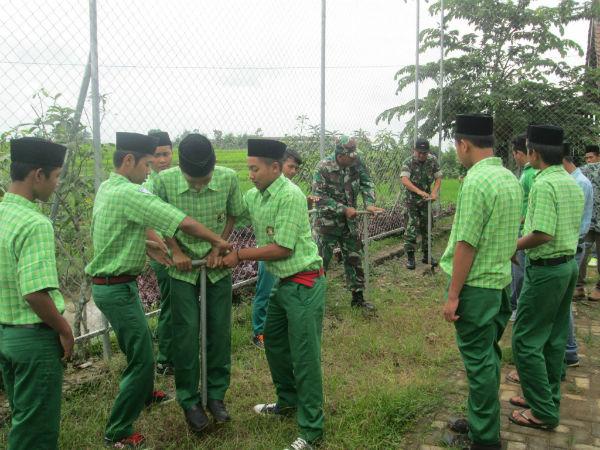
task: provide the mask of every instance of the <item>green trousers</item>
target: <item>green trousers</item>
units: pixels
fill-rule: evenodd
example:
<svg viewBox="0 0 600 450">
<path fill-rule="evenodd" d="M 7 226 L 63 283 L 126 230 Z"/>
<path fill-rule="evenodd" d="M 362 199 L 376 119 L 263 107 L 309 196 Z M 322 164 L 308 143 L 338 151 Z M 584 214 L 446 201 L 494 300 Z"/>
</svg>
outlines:
<svg viewBox="0 0 600 450">
<path fill-rule="evenodd" d="M 277 278 L 266 270 L 266 267 L 264 261 L 258 261 L 258 271 L 255 294 L 252 304 L 252 319 L 253 335 L 255 336 L 263 334 L 264 325 L 265 323 L 268 305 L 268 301 L 273 287 L 277 280 Z"/>
<path fill-rule="evenodd" d="M 195 285 L 173 278 L 171 278 L 173 341 L 173 358 L 175 373 L 176 396 L 181 408 L 188 409 L 200 402 L 201 396 L 198 391 L 200 380 L 200 305 L 199 301 L 200 281 Z M 231 326 L 232 304 L 232 283 L 231 274 L 214 283 L 207 280 L 206 292 L 207 380 L 208 399 L 223 400 L 230 384 L 231 366 Z"/>
<path fill-rule="evenodd" d="M 12 415 L 11 428 L 8 436 L 7 449 L 12 450 L 49 450 L 58 448 L 59 427 L 60 423 L 63 370 L 61 359 L 63 353 L 57 333 L 50 329 L 30 329 L 9 327 L 0 325 L 0 368 Z"/>
<path fill-rule="evenodd" d="M 321 341 L 326 289 L 326 277 L 319 277 L 312 288 L 288 281 L 276 283 L 271 294 L 264 331 L 265 341 L 265 350 L 277 396 L 277 404 L 283 408 L 289 407 L 297 408 L 297 420 L 301 437 L 310 442 L 318 441 L 322 437 L 324 420 L 321 357 Z"/>
<path fill-rule="evenodd" d="M 111 411 L 105 433 L 107 438 L 114 441 L 133 434 L 133 423 L 138 417 L 147 402 L 151 400 L 154 384 L 154 364 L 151 334 L 148 325 L 139 297 L 136 281 L 132 282 L 113 285 L 93 285 L 92 292 L 95 304 L 106 317 L 115 331 L 119 346 L 126 357 L 127 365 L 122 375 L 118 393 Z"/>
<path fill-rule="evenodd" d="M 578 269 L 575 259 L 561 265 L 549 267 L 526 264 L 524 284 L 519 299 L 519 306 L 513 329 L 512 347 L 514 360 L 519 374 L 524 397 L 531 407 L 534 416 L 548 425 L 557 425 L 559 421 L 560 393 L 560 385 L 568 333 L 571 301 L 578 275 Z"/>
<path fill-rule="evenodd" d="M 498 394 L 500 382 L 501 354 L 499 343 L 511 313 L 509 289 L 489 289 L 464 286 L 460 294 L 457 314 L 460 318 L 455 323 L 457 345 L 461 354 L 466 371 L 469 390 L 468 405 L 469 436 L 475 444 L 492 445 L 500 443 L 500 404 Z"/>
<path fill-rule="evenodd" d="M 157 262 L 152 260 L 150 265 L 156 276 L 160 292 L 160 312 L 158 318 L 157 332 L 158 346 L 157 363 L 162 364 L 172 364 L 172 341 L 171 310 L 170 285 L 170 280 L 167 267 Z"/>
</svg>

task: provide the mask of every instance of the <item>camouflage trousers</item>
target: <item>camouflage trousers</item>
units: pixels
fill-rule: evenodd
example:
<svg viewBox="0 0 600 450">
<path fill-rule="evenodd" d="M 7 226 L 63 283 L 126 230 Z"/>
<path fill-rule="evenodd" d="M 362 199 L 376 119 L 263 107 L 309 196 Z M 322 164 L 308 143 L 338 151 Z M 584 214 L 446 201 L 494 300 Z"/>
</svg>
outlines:
<svg viewBox="0 0 600 450">
<path fill-rule="evenodd" d="M 417 247 L 417 238 L 419 234 L 421 237 L 421 249 L 424 255 L 427 253 L 428 246 L 427 225 L 427 204 L 417 207 L 411 206 L 407 206 L 407 215 L 408 215 L 406 228 L 404 234 L 404 246 L 405 252 L 415 252 Z"/>
<path fill-rule="evenodd" d="M 356 232 L 352 232 L 346 227 L 336 234 L 320 234 L 316 237 L 320 255 L 323 259 L 324 269 L 327 271 L 333 255 L 334 248 L 339 244 L 342 254 L 347 286 L 353 292 L 362 292 L 364 289 L 365 279 L 362 260 L 363 258 L 363 245 L 361 240 Z"/>
</svg>

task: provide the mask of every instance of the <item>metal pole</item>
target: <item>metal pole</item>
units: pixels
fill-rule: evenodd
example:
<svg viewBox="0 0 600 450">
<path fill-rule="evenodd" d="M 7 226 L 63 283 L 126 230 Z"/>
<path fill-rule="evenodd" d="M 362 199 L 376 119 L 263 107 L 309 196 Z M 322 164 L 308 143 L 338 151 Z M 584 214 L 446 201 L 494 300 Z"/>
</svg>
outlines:
<svg viewBox="0 0 600 450">
<path fill-rule="evenodd" d="M 363 233 L 364 255 L 364 268 L 365 286 L 365 290 L 364 294 L 367 299 L 369 298 L 368 294 L 369 290 L 369 232 L 368 228 L 369 222 L 369 218 L 370 214 L 363 214 Z"/>
<path fill-rule="evenodd" d="M 419 115 L 419 62 L 419 48 L 420 20 L 420 0 L 416 0 L 416 38 L 415 61 L 415 103 L 414 126 L 414 142 L 418 137 Z"/>
<path fill-rule="evenodd" d="M 325 80 L 326 72 L 325 62 L 326 54 L 326 0 L 322 0 L 321 21 L 321 91 L 320 130 L 320 156 L 323 160 L 325 156 L 325 86 L 326 78 Z"/>
<path fill-rule="evenodd" d="M 94 158 L 95 190 L 97 191 L 103 179 L 102 170 L 102 160 L 100 134 L 100 114 L 98 56 L 97 23 L 97 13 L 96 0 L 89 0 L 90 28 L 90 70 L 92 102 L 92 140 L 94 152 Z M 102 319 L 103 326 L 106 330 L 102 337 L 103 345 L 103 355 L 106 360 L 110 359 L 111 355 L 111 351 L 108 322 L 103 314 Z"/>
<path fill-rule="evenodd" d="M 432 256 L 432 204 L 431 200 L 427 200 L 428 208 L 428 220 L 427 224 L 428 236 L 428 260 L 427 262 L 429 266 L 431 266 Z"/>
<path fill-rule="evenodd" d="M 200 317 L 201 325 L 200 323 L 201 333 L 201 376 L 202 398 L 202 405 L 205 409 L 207 405 L 207 357 L 206 353 L 207 349 L 206 314 L 206 265 L 202 265 L 200 276 L 201 283 L 200 292 Z"/>
<path fill-rule="evenodd" d="M 438 158 L 441 154 L 442 143 L 442 139 L 443 113 L 443 100 L 444 78 L 444 0 L 440 0 L 440 46 L 439 91 L 439 122 L 438 127 L 439 131 L 438 146 Z"/>
<path fill-rule="evenodd" d="M 66 177 L 77 146 L 77 142 L 73 142 L 77 135 L 78 127 L 80 123 L 83 110 L 90 82 L 90 57 L 88 54 L 88 59 L 85 68 L 78 99 L 74 113 L 73 122 L 73 126 L 68 137 L 67 149 L 67 153 L 64 164 L 61 170 L 60 178 L 60 182 L 58 190 L 55 194 L 51 208 L 50 218 L 53 223 L 57 216 L 60 197 L 59 194 L 63 185 L 63 182 Z"/>
</svg>

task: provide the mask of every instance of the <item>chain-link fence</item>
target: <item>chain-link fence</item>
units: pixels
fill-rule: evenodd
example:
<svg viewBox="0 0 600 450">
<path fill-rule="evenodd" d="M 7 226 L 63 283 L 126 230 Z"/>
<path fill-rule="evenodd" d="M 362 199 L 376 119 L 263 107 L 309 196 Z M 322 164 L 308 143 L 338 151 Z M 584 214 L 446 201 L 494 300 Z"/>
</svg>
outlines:
<svg viewBox="0 0 600 450">
<path fill-rule="evenodd" d="M 409 156 L 415 133 L 413 113 L 418 106 L 418 134 L 431 139 L 448 177 L 458 177 L 459 167 L 451 148 L 451 125 L 455 113 L 485 111 L 496 115 L 497 149 L 510 164 L 508 141 L 532 122 L 548 122 L 563 125 L 576 150 L 598 136 L 598 86 L 594 75 L 576 67 L 584 61 L 576 46 L 566 45 L 560 58 L 569 60 L 536 77 L 535 66 L 523 72 L 511 67 L 512 55 L 507 49 L 506 67 L 498 71 L 491 53 L 464 50 L 487 45 L 484 39 L 461 40 L 453 30 L 461 2 L 450 2 L 445 16 L 442 2 L 433 2 L 427 15 L 421 2 L 376 0 L 363 2 L 249 0 L 221 2 L 89 0 L 89 4 L 37 0 L 28 2 L 3 1 L 0 22 L 0 99 L 0 194 L 8 183 L 8 141 L 14 136 L 39 135 L 68 145 L 70 151 L 61 186 L 51 205 L 44 206 L 55 223 L 62 290 L 72 300 L 76 335 L 88 333 L 86 314 L 98 313 L 85 307 L 91 294 L 83 270 L 90 257 L 90 223 L 95 187 L 109 173 L 116 130 L 143 132 L 158 128 L 169 132 L 175 145 L 192 130 L 209 136 L 218 152 L 218 163 L 238 170 L 242 189 L 249 187 L 243 149 L 249 136 L 280 137 L 301 154 L 305 162 L 296 182 L 308 193 L 313 169 L 320 158 L 332 152 L 336 135 L 353 133 L 377 187 L 378 204 L 387 210 L 369 223 L 367 239 L 398 232 L 404 225 L 403 191 L 399 176 L 403 160 Z M 236 228 L 232 239 L 239 247 L 255 244 L 251 227 Z M 140 279 L 140 288 L 149 305 L 157 300 L 157 293 L 152 276 Z M 239 284 L 255 277 L 255 265 L 246 263 L 235 270 L 234 279 Z M 417 65 L 421 97 L 414 91 L 416 35 L 420 31 L 421 60 Z M 526 37 L 513 38 L 515 47 L 527 48 Z M 504 2 L 480 0 L 491 11 Z M 489 33 L 471 20 L 474 35 Z M 587 35 L 584 31 L 578 42 L 584 47 Z M 515 16 L 527 16 L 525 8 Z"/>
</svg>

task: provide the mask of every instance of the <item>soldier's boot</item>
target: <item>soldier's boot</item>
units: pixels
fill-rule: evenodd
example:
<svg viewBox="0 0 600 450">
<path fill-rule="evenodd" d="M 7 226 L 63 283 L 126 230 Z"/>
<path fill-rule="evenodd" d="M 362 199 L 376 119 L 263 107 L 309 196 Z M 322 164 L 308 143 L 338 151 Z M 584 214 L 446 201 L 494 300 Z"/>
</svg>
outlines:
<svg viewBox="0 0 600 450">
<path fill-rule="evenodd" d="M 600 289 L 597 285 L 593 290 L 588 296 L 588 300 L 591 301 L 600 301 Z"/>
<path fill-rule="evenodd" d="M 407 254 L 406 268 L 410 270 L 414 270 L 416 266 L 415 258 L 415 254 L 414 251 L 408 251 Z"/>
<path fill-rule="evenodd" d="M 366 312 L 373 312 L 377 309 L 374 305 L 364 300 L 363 293 L 362 291 L 352 291 L 352 299 L 351 306 L 355 308 L 362 308 Z"/>
<path fill-rule="evenodd" d="M 423 264 L 427 264 L 428 262 L 428 253 L 424 251 L 422 261 Z M 431 258 L 431 265 L 432 267 L 436 267 L 438 264 L 437 260 L 432 257 Z"/>
<path fill-rule="evenodd" d="M 586 293 L 585 288 L 582 286 L 576 286 L 575 290 L 574 291 L 572 300 L 575 302 L 578 301 L 585 300 L 587 296 Z"/>
</svg>

